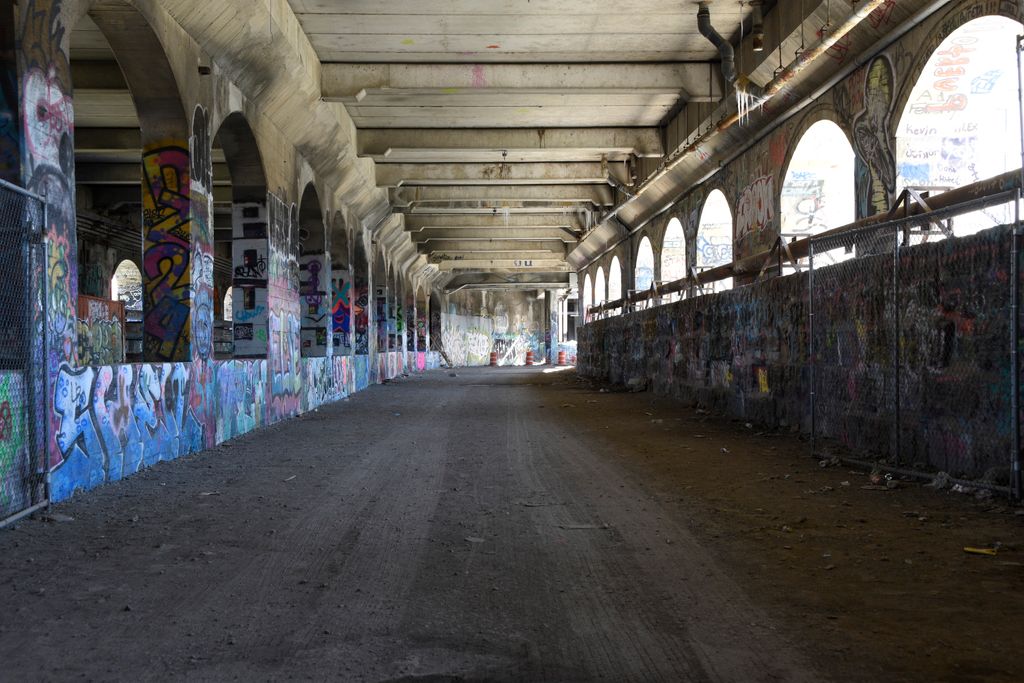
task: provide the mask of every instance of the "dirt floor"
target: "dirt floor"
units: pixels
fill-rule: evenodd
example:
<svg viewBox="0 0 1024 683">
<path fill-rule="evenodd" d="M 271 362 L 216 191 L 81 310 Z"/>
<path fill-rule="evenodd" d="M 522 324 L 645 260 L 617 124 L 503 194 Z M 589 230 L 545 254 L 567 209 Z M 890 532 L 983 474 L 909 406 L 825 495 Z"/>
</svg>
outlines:
<svg viewBox="0 0 1024 683">
<path fill-rule="evenodd" d="M 574 372 L 482 368 L 432 372 L 382 385 L 314 413 L 145 472 L 53 508 L 50 519 L 30 519 L 0 533 L 0 681 L 65 680 L 638 681 L 1024 681 L 1024 517 L 1000 502 L 932 490 L 905 481 L 893 490 L 845 467 L 820 468 L 798 439 L 708 415 L 652 395 L 608 392 L 577 379 Z M 999 549 L 994 556 L 964 553 L 965 545 Z"/>
</svg>

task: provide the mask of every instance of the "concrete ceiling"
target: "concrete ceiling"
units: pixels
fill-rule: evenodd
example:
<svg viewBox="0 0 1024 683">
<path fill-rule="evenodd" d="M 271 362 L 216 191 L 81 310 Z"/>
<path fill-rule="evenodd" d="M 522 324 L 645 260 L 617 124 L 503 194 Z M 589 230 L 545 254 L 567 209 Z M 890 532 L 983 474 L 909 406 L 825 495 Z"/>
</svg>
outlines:
<svg viewBox="0 0 1024 683">
<path fill-rule="evenodd" d="M 375 162 L 377 186 L 389 188 L 393 210 L 403 215 L 405 229 L 429 262 L 456 274 L 449 287 L 466 287 L 468 275 L 478 277 L 478 286 L 507 286 L 509 281 L 550 282 L 550 277 L 535 277 L 541 270 L 562 283 L 566 256 L 614 205 L 631 194 L 641 161 L 664 157 L 664 125 L 687 106 L 718 102 L 724 96 L 717 51 L 696 29 L 696 3 L 676 0 L 418 0 L 384 3 L 368 0 L 288 0 L 321 62 L 321 97 L 346 110 L 357 127 L 358 154 Z M 749 3 L 715 2 L 715 25 L 730 37 L 752 10 Z"/>
<path fill-rule="evenodd" d="M 578 268 L 666 205 L 752 137 L 764 122 L 756 120 L 739 135 L 724 135 L 711 159 L 675 161 L 671 171 L 650 179 L 651 170 L 677 150 L 667 149 L 666 125 L 686 135 L 727 115 L 732 99 L 719 74 L 717 50 L 696 31 L 696 1 L 664 0 L 424 0 L 382 3 L 375 0 L 275 0 L 270 10 L 243 0 L 167 0 L 168 10 L 243 89 L 254 88 L 274 122 L 291 137 L 327 182 L 336 174 L 341 192 L 367 226 L 378 230 L 377 241 L 396 251 L 395 264 L 406 263 L 433 282 L 458 287 L 565 282 L 564 270 Z M 87 18 L 71 36 L 79 139 L 80 178 L 99 187 L 115 186 L 130 175 L 122 168 L 137 121 L 131 99 L 101 32 Z M 810 37 L 830 17 L 837 23 L 852 10 L 845 2 L 764 3 L 766 50 L 756 54 L 738 37 L 741 18 L 750 29 L 751 3 L 711 1 L 713 26 L 736 45 L 740 71 L 763 85 L 779 66 L 774 49 L 781 39 L 784 53 L 794 54 L 801 25 Z M 271 34 L 292 37 L 268 55 L 242 33 L 228 36 L 217 26 L 259 26 L 264 21 L 280 25 Z M 795 91 L 825 81 L 838 67 L 828 59 L 791 80 Z M 906 20 L 925 0 L 908 0 L 893 9 L 890 27 Z M 215 190 L 225 200 L 226 169 L 219 156 L 215 157 Z M 273 71 L 273 89 L 252 75 L 254 61 Z M 859 29 L 852 46 L 868 45 L 884 30 Z M 299 102 L 293 76 L 301 63 L 303 83 Z"/>
</svg>

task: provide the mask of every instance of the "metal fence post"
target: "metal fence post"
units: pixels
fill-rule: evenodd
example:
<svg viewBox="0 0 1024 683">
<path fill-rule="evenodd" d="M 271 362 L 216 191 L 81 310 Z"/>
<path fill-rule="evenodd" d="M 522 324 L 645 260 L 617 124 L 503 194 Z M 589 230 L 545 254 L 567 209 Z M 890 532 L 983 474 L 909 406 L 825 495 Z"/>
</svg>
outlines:
<svg viewBox="0 0 1024 683">
<path fill-rule="evenodd" d="M 811 455 L 816 456 L 816 403 L 815 396 L 816 374 L 815 368 L 816 362 L 815 356 L 814 325 L 814 244 L 812 240 L 809 245 L 808 290 L 808 353 L 809 373 L 810 433 Z"/>
<path fill-rule="evenodd" d="M 894 326 L 893 345 L 894 387 L 894 449 L 895 460 L 898 465 L 902 462 L 901 449 L 901 431 L 902 427 L 901 414 L 901 355 L 900 351 L 901 331 L 899 268 L 900 242 L 901 230 L 894 230 L 893 237 L 893 306 Z"/>
<path fill-rule="evenodd" d="M 1011 239 L 1011 308 L 1010 331 L 1011 375 L 1011 447 L 1010 496 L 1012 500 L 1020 500 L 1022 495 L 1021 451 L 1020 398 L 1019 316 L 1020 282 L 1019 243 L 1021 228 L 1021 202 L 1024 197 L 1024 166 L 1022 166 L 1021 175 L 1018 179 L 1015 206 L 1015 221 Z M 1018 85 L 1018 121 L 1020 137 L 1022 163 L 1024 163 L 1024 98 L 1024 76 L 1022 72 L 1021 56 L 1024 49 L 1024 35 L 1018 35 L 1016 42 L 1016 54 Z"/>
</svg>

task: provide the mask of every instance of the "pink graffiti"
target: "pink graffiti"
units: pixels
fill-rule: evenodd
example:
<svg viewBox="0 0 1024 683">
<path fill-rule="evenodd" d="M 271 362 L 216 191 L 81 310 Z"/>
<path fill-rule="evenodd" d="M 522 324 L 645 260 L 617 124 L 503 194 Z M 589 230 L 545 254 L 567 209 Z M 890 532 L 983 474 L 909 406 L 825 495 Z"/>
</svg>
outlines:
<svg viewBox="0 0 1024 683">
<path fill-rule="evenodd" d="M 46 74 L 36 67 L 27 73 L 24 83 L 24 126 L 26 143 L 36 163 L 45 163 L 60 168 L 62 143 L 73 128 L 73 108 L 70 98 L 63 92 L 53 68 Z M 70 145 L 70 140 L 62 144 Z"/>
</svg>

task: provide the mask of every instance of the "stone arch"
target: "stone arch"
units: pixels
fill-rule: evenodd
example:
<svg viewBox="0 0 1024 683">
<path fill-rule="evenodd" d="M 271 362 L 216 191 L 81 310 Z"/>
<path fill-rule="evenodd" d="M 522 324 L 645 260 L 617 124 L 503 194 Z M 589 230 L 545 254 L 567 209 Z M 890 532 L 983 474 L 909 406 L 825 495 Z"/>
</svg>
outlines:
<svg viewBox="0 0 1024 683">
<path fill-rule="evenodd" d="M 702 271 L 732 262 L 734 253 L 733 249 L 734 219 L 732 209 L 724 192 L 718 189 L 712 189 L 702 202 L 698 220 L 695 266 L 698 276 Z M 705 285 L 704 291 L 719 291 L 732 288 L 732 278 Z"/>
<path fill-rule="evenodd" d="M 309 181 L 305 187 L 301 196 L 298 213 L 299 271 L 299 295 L 301 312 L 300 323 L 300 349 L 303 357 L 323 357 L 328 355 L 331 339 L 331 318 L 328 314 L 331 276 L 331 264 L 328 251 L 328 230 L 325 216 L 315 184 Z"/>
<path fill-rule="evenodd" d="M 234 111 L 225 117 L 213 137 L 212 148 L 216 154 L 222 154 L 227 168 L 231 195 L 230 222 L 230 241 L 217 237 L 215 223 L 215 255 L 226 255 L 225 243 L 230 243 L 232 307 L 233 317 L 230 327 L 232 343 L 230 353 L 217 353 L 221 356 L 245 358 L 266 358 L 268 353 L 269 325 L 269 266 L 271 259 L 269 234 L 268 191 L 264 161 L 258 141 L 243 112 Z"/>
</svg>

